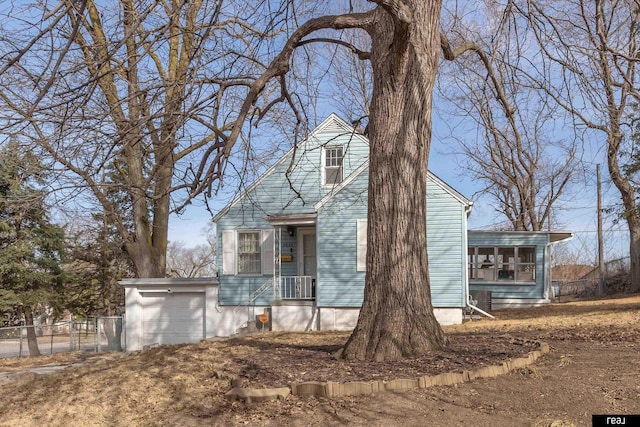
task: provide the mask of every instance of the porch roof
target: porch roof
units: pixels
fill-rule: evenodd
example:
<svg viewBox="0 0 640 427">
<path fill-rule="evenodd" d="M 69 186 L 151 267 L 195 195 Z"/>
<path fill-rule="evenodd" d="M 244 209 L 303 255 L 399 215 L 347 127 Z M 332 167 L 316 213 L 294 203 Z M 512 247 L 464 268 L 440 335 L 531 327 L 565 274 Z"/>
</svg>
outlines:
<svg viewBox="0 0 640 427">
<path fill-rule="evenodd" d="M 548 243 L 552 244 L 567 241 L 573 238 L 573 232 L 567 231 L 520 231 L 510 230 L 506 231 L 492 230 L 468 230 L 468 235 L 480 236 L 485 235 L 504 235 L 525 236 L 548 235 Z"/>
<path fill-rule="evenodd" d="M 267 215 L 266 218 L 269 223 L 274 226 L 293 226 L 314 225 L 316 224 L 317 214 L 315 213 L 306 213 L 302 214 L 294 214 L 272 215 Z"/>
<path fill-rule="evenodd" d="M 573 237 L 573 233 L 571 232 L 550 232 L 549 235 L 550 239 L 550 243 L 557 243 L 569 240 Z"/>
</svg>

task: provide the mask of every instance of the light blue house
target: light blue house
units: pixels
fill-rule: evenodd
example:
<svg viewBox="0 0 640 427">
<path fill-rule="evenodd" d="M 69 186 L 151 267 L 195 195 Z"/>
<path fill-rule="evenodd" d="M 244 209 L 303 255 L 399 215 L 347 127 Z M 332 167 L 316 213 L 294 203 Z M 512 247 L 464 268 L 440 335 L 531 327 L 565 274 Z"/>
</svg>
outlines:
<svg viewBox="0 0 640 427">
<path fill-rule="evenodd" d="M 305 139 L 279 160 L 255 182 L 216 215 L 219 276 L 218 307 L 238 313 L 237 328 L 261 313 L 269 313 L 269 327 L 273 330 L 331 330 L 350 329 L 355 326 L 364 295 L 366 239 L 368 165 L 369 140 L 333 113 Z M 427 236 L 432 299 L 436 317 L 443 324 L 461 323 L 469 300 L 469 288 L 497 292 L 488 297 L 509 300 L 530 299 L 535 303 L 548 299 L 548 244 L 562 237 L 553 233 L 527 234 L 467 232 L 467 218 L 473 203 L 430 172 L 427 177 Z M 503 263 L 507 271 L 514 271 L 513 283 L 503 283 L 502 268 L 494 267 L 495 278 L 489 278 L 488 268 L 479 268 L 486 255 L 494 264 Z M 524 278 L 531 268 L 534 275 Z"/>
</svg>

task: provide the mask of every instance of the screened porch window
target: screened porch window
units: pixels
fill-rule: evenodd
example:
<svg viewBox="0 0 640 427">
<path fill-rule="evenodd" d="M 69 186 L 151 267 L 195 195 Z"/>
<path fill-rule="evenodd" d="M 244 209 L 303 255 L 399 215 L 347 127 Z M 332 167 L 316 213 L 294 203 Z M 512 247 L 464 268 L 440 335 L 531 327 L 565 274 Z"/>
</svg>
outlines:
<svg viewBox="0 0 640 427">
<path fill-rule="evenodd" d="M 527 247 L 518 248 L 518 262 L 516 268 L 516 280 L 521 281 L 535 281 L 535 248 Z"/>
<path fill-rule="evenodd" d="M 469 280 L 476 282 L 488 281 L 499 282 L 534 282 L 536 269 L 535 260 L 535 247 L 478 247 L 468 247 L 468 262 Z"/>
<path fill-rule="evenodd" d="M 261 272 L 260 232 L 261 231 L 252 231 L 248 232 L 238 232 L 238 274 L 260 274 Z"/>
<path fill-rule="evenodd" d="M 325 155 L 324 170 L 324 181 L 325 185 L 335 185 L 341 183 L 343 179 L 343 147 L 326 147 L 324 151 Z"/>
</svg>

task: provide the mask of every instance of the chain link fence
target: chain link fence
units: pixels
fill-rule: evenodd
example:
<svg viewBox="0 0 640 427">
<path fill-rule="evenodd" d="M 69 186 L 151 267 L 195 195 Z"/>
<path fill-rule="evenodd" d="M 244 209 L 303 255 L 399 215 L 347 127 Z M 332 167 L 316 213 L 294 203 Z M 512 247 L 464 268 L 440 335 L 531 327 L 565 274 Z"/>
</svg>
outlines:
<svg viewBox="0 0 640 427">
<path fill-rule="evenodd" d="M 560 301 L 574 299 L 584 299 L 597 297 L 600 280 L 598 272 L 595 267 L 593 270 L 582 278 L 578 280 L 557 281 L 552 284 L 552 297 Z M 630 287 L 628 257 L 615 260 L 605 263 L 605 274 L 603 278 L 605 295 L 623 293 L 628 291 Z"/>
<path fill-rule="evenodd" d="M 69 320 L 49 325 L 6 327 L 0 328 L 0 358 L 22 357 L 30 356 L 28 337 L 29 333 L 28 329 L 32 329 L 35 335 L 35 340 L 40 354 L 45 355 L 79 350 L 91 352 L 124 351 L 126 347 L 124 328 L 124 316 L 80 318 L 70 316 Z"/>
</svg>

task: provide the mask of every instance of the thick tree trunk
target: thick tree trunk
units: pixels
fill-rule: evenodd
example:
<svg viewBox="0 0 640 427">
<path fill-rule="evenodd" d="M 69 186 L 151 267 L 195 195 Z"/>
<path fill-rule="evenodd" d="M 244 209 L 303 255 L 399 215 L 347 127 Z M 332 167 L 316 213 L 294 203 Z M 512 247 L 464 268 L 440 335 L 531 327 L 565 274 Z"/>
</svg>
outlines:
<svg viewBox="0 0 640 427">
<path fill-rule="evenodd" d="M 629 181 L 620 173 L 615 155 L 610 148 L 608 167 L 610 175 L 614 183 L 620 192 L 625 212 L 624 216 L 629 230 L 630 244 L 629 257 L 630 255 L 630 269 L 629 273 L 630 287 L 631 292 L 640 292 L 640 218 L 636 201 L 635 192 Z"/>
<path fill-rule="evenodd" d="M 370 137 L 370 163 L 368 197 L 368 235 L 367 270 L 364 300 L 357 325 L 343 351 L 343 357 L 348 359 L 385 361 L 421 355 L 433 349 L 441 349 L 446 343 L 445 336 L 433 313 L 429 282 L 426 234 L 426 187 L 427 165 L 431 134 L 431 115 L 432 93 L 440 51 L 439 26 L 440 2 L 417 0 L 408 5 L 413 14 L 409 23 L 398 22 L 379 7 L 375 24 L 371 30 L 374 84 L 369 125 Z"/>
<path fill-rule="evenodd" d="M 640 229 L 639 225 L 636 221 L 633 228 L 630 224 L 630 272 L 629 276 L 630 280 L 630 292 L 640 292 Z"/>
<path fill-rule="evenodd" d="M 163 278 L 166 274 L 165 268 L 166 262 L 166 252 L 163 252 L 147 243 L 138 244 L 139 240 L 125 243 L 125 248 L 133 263 L 136 270 L 136 276 L 140 278 Z M 151 240 L 151 237 L 145 236 L 146 239 Z"/>
<path fill-rule="evenodd" d="M 109 351 L 123 351 L 122 342 L 122 318 L 111 318 L 109 319 L 103 319 L 104 322 L 103 327 L 104 332 L 107 339 Z"/>
<path fill-rule="evenodd" d="M 27 332 L 27 339 L 29 351 L 30 356 L 40 356 L 41 354 L 38 347 L 37 336 L 35 332 L 34 324 L 33 313 L 30 307 L 24 307 L 25 324 Z"/>
<path fill-rule="evenodd" d="M 620 192 L 625 214 L 624 215 L 629 229 L 630 243 L 630 270 L 629 275 L 631 292 L 636 292 L 640 291 L 640 216 L 636 202 L 635 190 L 627 178 L 621 173 L 618 161 L 618 155 L 622 139 L 622 133 L 619 126 L 619 115 L 614 114 L 615 110 L 611 106 L 610 111 L 611 119 L 609 125 L 611 130 L 607 143 L 608 148 L 607 153 L 608 168 L 610 176 L 615 186 Z"/>
</svg>

